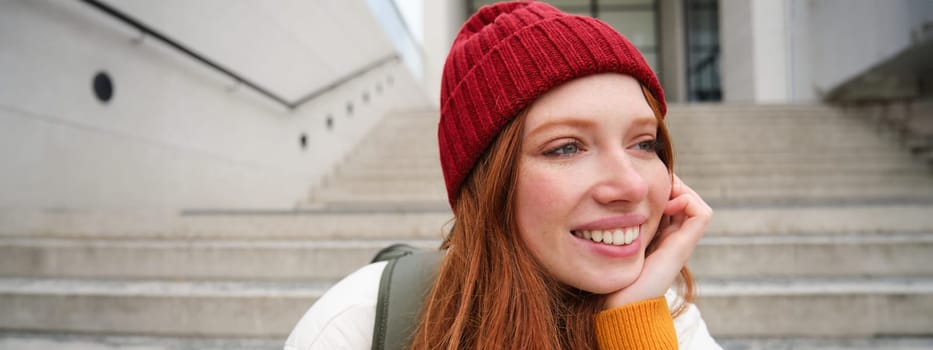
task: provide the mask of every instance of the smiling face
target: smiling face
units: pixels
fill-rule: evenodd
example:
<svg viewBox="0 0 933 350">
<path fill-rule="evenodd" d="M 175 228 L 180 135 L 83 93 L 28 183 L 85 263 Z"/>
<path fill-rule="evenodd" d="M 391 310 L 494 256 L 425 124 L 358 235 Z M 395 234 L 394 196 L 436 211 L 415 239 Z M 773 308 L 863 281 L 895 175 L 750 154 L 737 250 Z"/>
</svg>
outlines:
<svg viewBox="0 0 933 350">
<path fill-rule="evenodd" d="M 637 81 L 629 76 L 611 73 L 579 78 L 553 89 L 538 99 L 527 110 L 520 153 L 515 203 L 516 222 L 521 238 L 537 261 L 557 280 L 572 287 L 595 293 L 604 294 L 623 289 L 635 281 L 642 270 L 646 248 L 656 232 L 671 190 L 671 178 L 665 165 L 656 152 L 658 122 Z"/>
</svg>

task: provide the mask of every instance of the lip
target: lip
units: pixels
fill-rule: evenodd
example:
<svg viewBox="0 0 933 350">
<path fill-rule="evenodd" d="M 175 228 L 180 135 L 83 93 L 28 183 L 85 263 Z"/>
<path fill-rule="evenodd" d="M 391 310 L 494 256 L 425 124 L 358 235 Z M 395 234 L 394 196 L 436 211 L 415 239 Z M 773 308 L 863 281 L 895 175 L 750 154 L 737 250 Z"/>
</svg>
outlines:
<svg viewBox="0 0 933 350">
<path fill-rule="evenodd" d="M 571 231 L 596 230 L 607 230 L 633 226 L 638 226 L 643 224 L 647 221 L 647 217 L 643 215 L 632 214 L 630 215 L 625 215 L 606 217 L 572 228 Z"/>
<path fill-rule="evenodd" d="M 576 236 L 570 235 L 580 247 L 601 256 L 612 259 L 624 259 L 633 257 L 641 251 L 642 244 L 642 240 L 644 232 L 639 232 L 638 236 L 632 243 L 625 245 L 611 245 L 602 243 L 598 243 L 591 240 Z M 639 228 L 641 231 L 642 227 Z"/>
</svg>

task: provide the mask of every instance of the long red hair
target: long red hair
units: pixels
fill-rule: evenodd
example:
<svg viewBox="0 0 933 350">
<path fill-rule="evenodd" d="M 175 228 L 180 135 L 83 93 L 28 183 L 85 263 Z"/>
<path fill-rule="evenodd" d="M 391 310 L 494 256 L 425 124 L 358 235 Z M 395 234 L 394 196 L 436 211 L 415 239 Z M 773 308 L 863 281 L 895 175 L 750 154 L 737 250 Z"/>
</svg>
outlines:
<svg viewBox="0 0 933 350">
<path fill-rule="evenodd" d="M 536 261 L 520 238 L 514 217 L 514 199 L 525 118 L 522 112 L 499 135 L 478 162 L 461 187 L 454 209 L 455 221 L 441 248 L 448 250 L 440 265 L 437 277 L 424 302 L 418 324 L 412 336 L 412 349 L 596 349 L 594 315 L 602 309 L 603 296 L 575 289 L 556 281 Z M 657 138 L 660 142 L 657 153 L 669 170 L 673 174 L 673 154 L 669 137 L 657 100 L 643 87 L 643 92 L 659 123 Z M 693 298 L 693 279 L 685 266 L 677 282 L 684 302 L 677 307 L 676 316 Z M 649 253 L 655 249 L 653 242 L 647 248 Z"/>
</svg>

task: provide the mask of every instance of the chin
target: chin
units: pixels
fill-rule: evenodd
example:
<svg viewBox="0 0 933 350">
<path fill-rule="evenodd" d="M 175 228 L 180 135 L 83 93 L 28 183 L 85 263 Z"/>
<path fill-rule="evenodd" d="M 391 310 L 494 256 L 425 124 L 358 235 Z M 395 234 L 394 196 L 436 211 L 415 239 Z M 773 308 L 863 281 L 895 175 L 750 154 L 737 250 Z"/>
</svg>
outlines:
<svg viewBox="0 0 933 350">
<path fill-rule="evenodd" d="M 590 281 L 592 283 L 583 283 L 579 286 L 573 286 L 579 289 L 588 292 L 596 294 L 609 294 L 624 289 L 634 283 L 638 276 L 619 276 L 623 278 L 609 280 L 605 279 Z"/>
</svg>

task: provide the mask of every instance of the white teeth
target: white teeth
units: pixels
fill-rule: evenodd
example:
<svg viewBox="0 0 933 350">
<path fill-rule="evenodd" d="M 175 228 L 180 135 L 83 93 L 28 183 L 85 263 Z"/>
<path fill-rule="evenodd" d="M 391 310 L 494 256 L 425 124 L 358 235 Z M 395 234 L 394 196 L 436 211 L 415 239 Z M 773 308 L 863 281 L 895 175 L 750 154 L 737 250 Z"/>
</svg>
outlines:
<svg viewBox="0 0 933 350">
<path fill-rule="evenodd" d="M 617 229 L 613 231 L 613 243 L 617 245 L 623 244 L 627 244 L 626 240 L 626 236 L 623 230 L 621 229 Z"/>
<path fill-rule="evenodd" d="M 614 245 L 624 245 L 631 244 L 639 235 L 640 226 L 633 226 L 631 227 L 622 228 L 611 230 L 594 230 L 574 231 L 575 236 L 590 240 L 599 243 Z"/>
<path fill-rule="evenodd" d="M 626 244 L 629 244 L 635 240 L 635 239 L 638 235 L 638 227 L 630 227 L 626 229 L 625 234 L 625 240 Z"/>
</svg>

